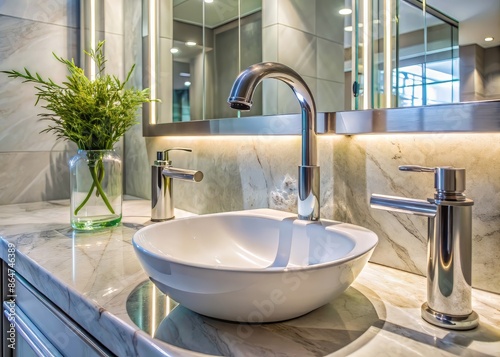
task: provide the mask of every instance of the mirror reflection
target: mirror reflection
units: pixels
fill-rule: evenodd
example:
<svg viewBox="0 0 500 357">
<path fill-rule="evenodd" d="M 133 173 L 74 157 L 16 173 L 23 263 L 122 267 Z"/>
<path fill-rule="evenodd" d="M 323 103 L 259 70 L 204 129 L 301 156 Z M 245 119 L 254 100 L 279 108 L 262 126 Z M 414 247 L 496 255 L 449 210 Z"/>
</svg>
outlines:
<svg viewBox="0 0 500 357">
<path fill-rule="evenodd" d="M 172 122 L 231 117 L 236 113 L 225 105 L 217 105 L 225 102 L 233 81 L 242 70 L 252 64 L 262 61 L 262 37 L 261 0 L 220 0 L 212 1 L 190 0 L 173 0 L 173 45 L 170 50 L 172 57 L 173 101 Z M 262 101 L 255 101 L 251 115 L 262 115 Z M 241 116 L 250 115 L 242 112 Z M 258 99 L 263 96 L 259 92 Z"/>
<path fill-rule="evenodd" d="M 355 60 L 350 62 L 350 67 L 345 66 L 345 72 L 353 85 L 352 92 L 345 97 L 351 99 L 351 103 L 346 102 L 345 109 L 359 109 L 386 108 L 450 103 L 459 102 L 458 33 L 458 22 L 448 16 L 416 0 L 400 0 L 396 1 L 374 0 L 369 2 L 365 1 L 346 2 L 346 10 L 351 10 L 354 16 L 346 17 L 344 43 L 348 53 L 352 53 Z M 352 25 L 357 17 L 357 26 Z"/>
<path fill-rule="evenodd" d="M 428 0 L 425 6 L 420 0 L 333 0 L 329 1 L 309 0 L 158 0 L 163 2 L 170 13 L 159 18 L 160 28 L 167 22 L 172 28 L 171 41 L 159 41 L 160 46 L 169 46 L 157 52 L 164 54 L 161 60 L 171 63 L 171 70 L 158 81 L 165 88 L 172 87 L 161 106 L 169 107 L 158 118 L 159 123 L 180 122 L 207 119 L 234 118 L 236 113 L 226 106 L 227 95 L 236 76 L 249 65 L 263 61 L 281 62 L 295 69 L 304 79 L 315 96 L 318 111 L 323 112 L 389 107 L 416 106 L 500 98 L 500 21 L 500 2 L 496 0 L 484 0 L 471 9 L 468 0 L 458 0 L 451 3 L 445 0 Z M 251 112 L 238 115 L 246 116 L 298 113 L 301 109 L 289 94 L 290 88 L 278 81 L 264 81 L 255 96 L 255 101 Z"/>
</svg>

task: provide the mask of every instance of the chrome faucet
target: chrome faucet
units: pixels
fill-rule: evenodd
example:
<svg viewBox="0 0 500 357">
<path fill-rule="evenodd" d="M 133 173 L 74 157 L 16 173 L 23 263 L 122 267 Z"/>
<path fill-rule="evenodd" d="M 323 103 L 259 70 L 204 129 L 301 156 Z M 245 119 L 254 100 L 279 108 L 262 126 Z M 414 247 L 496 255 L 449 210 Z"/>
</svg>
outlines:
<svg viewBox="0 0 500 357">
<path fill-rule="evenodd" d="M 252 105 L 252 97 L 256 87 L 264 78 L 274 78 L 285 82 L 292 90 L 300 103 L 302 118 L 302 164 L 299 168 L 298 182 L 299 186 L 298 219 L 314 221 L 319 220 L 320 212 L 320 169 L 317 163 L 316 122 L 316 107 L 312 94 L 307 85 L 300 75 L 290 68 L 282 64 L 273 62 L 264 62 L 250 66 L 239 75 L 233 84 L 228 101 L 232 109 L 248 111 Z"/>
<path fill-rule="evenodd" d="M 424 320 L 440 327 L 456 330 L 474 329 L 478 325 L 479 317 L 472 309 L 471 297 L 472 223 L 472 211 L 473 201 L 465 197 L 465 168 L 441 167 L 432 168 L 411 165 L 398 167 L 401 171 L 422 172 L 433 172 L 435 176 L 435 196 L 426 200 L 411 199 L 373 194 L 370 201 L 371 207 L 384 210 L 410 214 L 414 214 L 428 217 L 428 250 L 427 273 L 427 302 L 422 305 L 421 315 Z"/>
<path fill-rule="evenodd" d="M 157 152 L 157 157 L 152 166 L 151 184 L 152 190 L 152 201 L 151 220 L 155 222 L 169 220 L 175 218 L 174 214 L 173 193 L 173 179 L 178 179 L 188 181 L 200 182 L 204 177 L 202 171 L 181 169 L 172 167 L 172 163 L 169 159 L 168 155 L 169 151 L 178 150 L 190 152 L 193 150 L 186 148 L 173 148 L 166 150 Z"/>
</svg>

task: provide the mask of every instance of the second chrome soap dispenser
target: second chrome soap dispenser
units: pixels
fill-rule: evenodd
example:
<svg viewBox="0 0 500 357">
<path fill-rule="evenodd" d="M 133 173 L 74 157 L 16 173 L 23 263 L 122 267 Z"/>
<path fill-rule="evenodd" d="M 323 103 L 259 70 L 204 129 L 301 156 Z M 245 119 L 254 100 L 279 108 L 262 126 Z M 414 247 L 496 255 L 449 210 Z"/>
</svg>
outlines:
<svg viewBox="0 0 500 357">
<path fill-rule="evenodd" d="M 168 220 L 174 218 L 173 187 L 173 179 L 178 179 L 188 181 L 200 182 L 203 178 L 203 174 L 201 171 L 175 168 L 171 165 L 172 163 L 169 159 L 168 153 L 175 150 L 191 152 L 192 150 L 188 148 L 173 148 L 162 151 L 158 151 L 156 159 L 151 170 L 151 186 L 152 190 L 151 195 L 152 205 L 151 216 L 151 220 L 156 222 Z"/>
<path fill-rule="evenodd" d="M 471 284 L 472 254 L 472 207 L 475 202 L 465 197 L 466 177 L 465 169 L 446 166 L 432 168 L 412 165 L 398 167 L 401 171 L 434 173 L 435 196 L 426 200 L 372 194 L 370 202 L 372 208 L 401 213 L 413 214 L 428 217 L 428 248 L 427 271 L 427 302 L 422 305 L 421 315 L 424 320 L 440 327 L 455 330 L 465 330 L 472 329 L 478 326 L 479 318 L 477 313 L 472 310 Z"/>
</svg>

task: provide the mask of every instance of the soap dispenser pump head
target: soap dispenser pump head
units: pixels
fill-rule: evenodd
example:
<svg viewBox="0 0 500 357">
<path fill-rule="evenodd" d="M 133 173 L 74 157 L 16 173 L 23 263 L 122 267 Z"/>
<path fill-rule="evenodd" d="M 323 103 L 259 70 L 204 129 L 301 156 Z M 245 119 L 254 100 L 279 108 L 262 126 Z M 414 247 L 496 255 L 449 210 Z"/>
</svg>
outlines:
<svg viewBox="0 0 500 357">
<path fill-rule="evenodd" d="M 169 154 L 168 156 L 169 151 L 176 150 L 181 151 L 192 152 L 192 149 L 188 148 L 175 147 L 173 148 L 167 149 L 163 151 L 157 151 L 156 159 L 154 163 L 158 165 L 158 164 L 162 163 L 165 165 L 170 165 L 171 163 L 169 159 Z"/>
</svg>

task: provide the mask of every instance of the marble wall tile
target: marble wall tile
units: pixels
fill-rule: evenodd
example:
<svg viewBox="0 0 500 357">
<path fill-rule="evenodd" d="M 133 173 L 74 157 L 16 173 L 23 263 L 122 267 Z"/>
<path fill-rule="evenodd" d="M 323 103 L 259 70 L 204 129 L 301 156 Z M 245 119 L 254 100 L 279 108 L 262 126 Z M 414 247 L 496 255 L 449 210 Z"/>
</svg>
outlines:
<svg viewBox="0 0 500 357">
<path fill-rule="evenodd" d="M 317 78 L 324 80 L 335 81 L 340 83 L 344 83 L 344 48 L 342 44 L 320 38 L 317 38 Z"/>
<path fill-rule="evenodd" d="M 69 158 L 75 154 L 76 151 L 28 152 L 6 152 L 0 153 L 0 166 L 2 169 L 0 172 L 0 205 L 15 203 L 44 201 L 65 198 L 69 198 L 69 177 L 68 162 Z"/>
<path fill-rule="evenodd" d="M 0 163 L 4 169 L 0 174 L 0 204 L 5 204 L 65 198 L 69 198 L 69 177 L 67 160 L 77 152 L 74 144 L 56 140 L 55 135 L 39 132 L 47 127 L 48 122 L 40 122 L 37 116 L 44 108 L 34 106 L 36 98 L 33 87 L 0 74 Z M 57 82 L 64 80 L 66 73 L 65 66 L 57 62 L 52 56 L 52 52 L 64 58 L 79 60 L 79 2 L 74 0 L 7 0 L 0 2 L 0 70 L 19 69 L 25 67 Z M 122 60 L 124 52 L 124 34 L 123 13 L 125 9 L 125 0 L 107 0 L 105 5 L 106 9 L 105 30 L 109 30 L 102 36 L 107 40 L 106 51 L 109 72 L 124 78 L 124 64 L 128 65 L 132 60 L 126 63 Z M 140 3 L 128 1 L 129 13 L 135 14 L 134 20 L 126 25 L 135 25 L 136 35 L 140 38 L 140 26 L 141 10 Z M 123 152 L 123 143 L 117 143 L 118 152 Z M 133 78 L 137 83 L 137 71 Z"/>
<path fill-rule="evenodd" d="M 283 82 L 279 81 L 275 81 L 278 82 L 276 86 L 277 90 L 277 101 L 278 99 L 277 108 L 277 114 L 283 114 L 300 113 L 300 105 L 297 99 L 293 94 L 289 86 Z M 314 97 L 316 89 L 316 78 L 303 76 L 302 77 L 308 86 Z"/>
<path fill-rule="evenodd" d="M 500 276 L 495 272 L 499 269 L 500 247 L 500 184 L 497 178 L 500 174 L 500 134 L 432 134 L 428 135 L 391 135 L 346 137 L 335 146 L 334 164 L 335 168 L 335 218 L 368 227 L 379 235 L 380 243 L 372 257 L 372 261 L 415 273 L 425 274 L 426 264 L 426 254 L 427 220 L 422 217 L 373 210 L 368 207 L 369 198 L 372 193 L 376 193 L 423 199 L 433 196 L 433 175 L 397 171 L 398 165 L 414 164 L 434 167 L 447 165 L 465 168 L 467 173 L 467 186 L 466 195 L 475 201 L 473 209 L 473 273 L 472 280 L 475 287 L 500 293 Z"/>
<path fill-rule="evenodd" d="M 0 15 L 0 68 L 4 70 L 28 68 L 32 73 L 37 72 L 58 82 L 62 81 L 66 73 L 64 65 L 60 63 L 53 57 L 51 51 L 65 58 L 77 58 L 77 47 L 78 31 L 74 29 L 48 24 L 13 18 Z M 29 84 L 23 83 L 18 79 L 10 79 L 4 74 L 0 74 L 0 152 L 11 151 L 30 151 L 51 150 L 56 141 L 55 135 L 47 134 L 40 135 L 39 132 L 47 127 L 47 122 L 39 122 L 37 114 L 44 111 L 40 102 L 37 107 L 33 106 L 36 100 L 34 87 Z"/>
<path fill-rule="evenodd" d="M 142 88 L 142 3 L 134 0 L 125 0 L 124 9 L 124 16 L 127 20 L 127 22 L 124 26 L 124 48 L 123 61 L 125 69 L 128 70 L 133 64 L 137 65 L 130 80 L 130 85 L 138 88 Z"/>
<path fill-rule="evenodd" d="M 278 21 L 278 0 L 262 0 L 262 25 L 264 28 L 268 26 L 276 24 Z"/>
<path fill-rule="evenodd" d="M 380 240 L 371 261 L 425 276 L 427 253 L 427 220 L 422 217 L 391 213 L 369 208 L 370 194 L 376 193 L 424 199 L 433 195 L 433 174 L 398 172 L 398 165 L 413 164 L 432 166 L 450 165 L 467 169 L 467 196 L 475 201 L 473 212 L 473 285 L 478 288 L 500 293 L 500 276 L 496 273 L 500 267 L 500 158 L 500 134 L 428 134 L 424 135 L 319 136 L 319 158 L 321 169 L 321 217 L 362 225 L 377 233 Z M 135 166 L 142 169 L 127 172 L 127 193 L 149 195 L 149 166 L 156 150 L 177 146 L 192 147 L 193 154 L 178 153 L 171 157 L 175 166 L 202 170 L 205 174 L 204 181 L 197 183 L 175 181 L 174 196 L 175 206 L 198 214 L 264 207 L 269 207 L 296 212 L 293 196 L 296 191 L 296 171 L 299 163 L 300 141 L 299 137 L 194 137 L 186 138 L 174 137 L 140 138 L 138 129 L 134 140 Z"/>
<path fill-rule="evenodd" d="M 119 79 L 124 80 L 126 75 L 129 71 L 130 67 L 125 68 L 123 59 L 124 55 L 124 36 L 120 34 L 108 33 L 104 33 L 105 44 L 104 49 L 107 62 L 106 63 L 106 74 L 116 75 Z"/>
<path fill-rule="evenodd" d="M 316 26 L 315 33 L 318 37 L 332 41 L 337 43 L 343 45 L 344 41 L 344 17 L 338 13 L 338 10 L 344 7 L 344 0 L 316 0 Z"/>
<path fill-rule="evenodd" d="M 75 0 L 4 0 L 0 2 L 0 14 L 1 14 L 22 19 L 34 20 L 32 21 L 61 25 L 71 27 L 78 27 L 79 21 L 79 1 Z"/>
<path fill-rule="evenodd" d="M 104 32 L 117 35 L 115 34 L 123 35 L 125 26 L 128 25 L 128 18 L 126 22 L 124 20 L 124 9 L 126 0 L 104 0 Z"/>
<path fill-rule="evenodd" d="M 316 88 L 317 110 L 321 112 L 328 112 L 343 111 L 345 108 L 345 84 L 337 82 L 325 80 L 318 79 L 317 81 Z"/>
<path fill-rule="evenodd" d="M 205 176 L 201 183 L 174 181 L 174 199 L 177 207 L 197 213 L 207 213 L 266 207 L 286 207 L 280 203 L 285 192 L 295 194 L 298 165 L 300 165 L 300 137 L 277 137 L 263 136 L 234 138 L 220 137 L 206 138 L 202 140 L 198 138 L 147 138 L 142 144 L 147 147 L 147 164 L 144 166 L 144 150 L 133 150 L 142 153 L 135 157 L 143 162 L 134 163 L 135 167 L 143 167 L 139 170 L 127 171 L 127 193 L 134 195 L 140 193 L 150 198 L 150 166 L 157 150 L 178 146 L 193 148 L 193 153 L 176 152 L 170 155 L 175 167 L 188 168 L 201 170 Z M 322 202 L 326 208 L 325 215 L 332 214 L 331 203 L 333 188 L 331 172 L 332 143 L 328 140 L 320 140 L 320 161 L 323 171 L 328 174 L 322 176 Z M 140 140 L 136 140 L 132 143 L 127 142 L 127 146 L 141 146 Z M 296 207 L 288 205 L 288 210 L 296 213 Z M 284 182 L 292 183 L 286 188 Z M 133 160 L 127 157 L 129 163 Z M 128 178 L 135 174 L 132 180 Z"/>
<path fill-rule="evenodd" d="M 133 127 L 125 134 L 124 157 L 124 185 L 125 183 L 124 192 L 127 194 L 138 197 L 145 198 L 151 198 L 151 168 L 152 162 L 148 156 L 146 141 L 151 139 L 142 138 L 142 125 L 138 124 Z"/>
<path fill-rule="evenodd" d="M 319 25 L 319 18 L 324 22 L 326 14 L 336 14 L 335 18 L 339 16 L 337 2 L 314 1 L 306 2 L 291 0 L 277 2 L 270 1 L 263 4 L 263 60 L 280 62 L 290 67 L 299 73 L 305 80 L 316 99 L 317 108 L 332 108 L 330 99 L 322 102 L 325 97 L 319 98 L 317 91 L 319 87 L 319 80 L 337 81 L 344 84 L 344 76 L 339 76 L 338 68 L 343 74 L 343 43 L 334 41 L 343 36 L 343 27 L 337 23 L 335 26 Z M 264 98 L 263 109 L 263 114 L 276 114 L 297 113 L 301 110 L 296 104 L 295 98 L 290 96 L 285 84 L 264 82 L 263 87 Z M 321 89 L 332 87 L 322 83 Z M 343 104 L 335 107 L 336 110 L 343 109 Z M 273 12 L 277 11 L 277 15 Z"/>
<path fill-rule="evenodd" d="M 500 45 L 495 47 L 485 49 L 484 64 L 485 88 L 485 94 L 488 99 L 500 99 L 500 63 L 498 60 L 500 57 Z"/>
<path fill-rule="evenodd" d="M 307 32 L 311 34 L 315 34 L 316 26 L 316 1 L 287 0 L 285 1 L 278 1 L 278 21 L 279 23 L 303 32 Z"/>
<path fill-rule="evenodd" d="M 264 61 L 271 61 L 278 62 L 278 32 L 279 24 L 274 24 L 263 28 L 262 33 L 262 37 L 267 40 L 263 41 L 262 56 Z"/>
<path fill-rule="evenodd" d="M 279 62 L 289 66 L 300 74 L 305 76 L 316 77 L 317 69 L 316 56 L 317 52 L 316 37 L 308 33 L 300 31 L 290 27 L 286 26 L 280 24 L 278 30 L 278 60 Z"/>
</svg>

